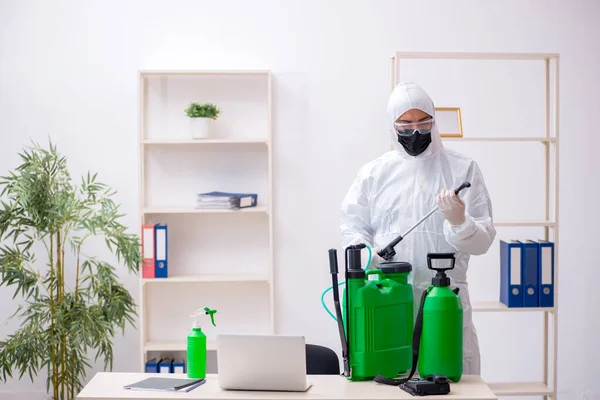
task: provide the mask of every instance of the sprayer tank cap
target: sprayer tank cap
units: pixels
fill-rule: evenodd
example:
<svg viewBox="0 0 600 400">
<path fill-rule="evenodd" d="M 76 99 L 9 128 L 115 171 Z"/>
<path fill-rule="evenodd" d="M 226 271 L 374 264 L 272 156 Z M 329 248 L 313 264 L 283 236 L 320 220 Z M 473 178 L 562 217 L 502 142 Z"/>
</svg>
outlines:
<svg viewBox="0 0 600 400">
<path fill-rule="evenodd" d="M 401 273 L 408 273 L 412 271 L 412 265 L 407 262 L 384 262 L 379 264 L 379 268 L 384 274 Z"/>
<path fill-rule="evenodd" d="M 432 278 L 432 285 L 438 287 L 443 287 L 450 286 L 451 282 L 451 279 L 443 272 L 445 271 L 438 271 L 438 272 L 435 277 Z"/>
</svg>

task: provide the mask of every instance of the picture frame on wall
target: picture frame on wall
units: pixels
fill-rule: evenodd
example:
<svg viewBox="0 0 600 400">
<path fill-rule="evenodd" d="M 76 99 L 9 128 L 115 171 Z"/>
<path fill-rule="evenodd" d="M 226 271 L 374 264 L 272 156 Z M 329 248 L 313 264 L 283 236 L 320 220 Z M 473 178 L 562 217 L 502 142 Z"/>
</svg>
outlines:
<svg viewBox="0 0 600 400">
<path fill-rule="evenodd" d="M 461 109 L 458 107 L 435 107 L 435 118 L 441 137 L 460 138 L 464 137 L 463 136 Z"/>
</svg>

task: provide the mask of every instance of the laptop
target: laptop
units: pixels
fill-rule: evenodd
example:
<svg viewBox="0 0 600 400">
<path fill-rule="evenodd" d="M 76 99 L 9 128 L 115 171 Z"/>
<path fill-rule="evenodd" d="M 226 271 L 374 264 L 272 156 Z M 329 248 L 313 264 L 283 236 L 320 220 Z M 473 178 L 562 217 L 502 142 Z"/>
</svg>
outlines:
<svg viewBox="0 0 600 400">
<path fill-rule="evenodd" d="M 306 367 L 306 353 L 305 340 L 304 336 L 279 335 L 240 334 L 222 334 L 217 336 L 217 364 L 219 385 L 221 389 L 230 390 L 283 391 L 303 392 L 309 389 L 312 384 L 307 380 Z"/>
</svg>

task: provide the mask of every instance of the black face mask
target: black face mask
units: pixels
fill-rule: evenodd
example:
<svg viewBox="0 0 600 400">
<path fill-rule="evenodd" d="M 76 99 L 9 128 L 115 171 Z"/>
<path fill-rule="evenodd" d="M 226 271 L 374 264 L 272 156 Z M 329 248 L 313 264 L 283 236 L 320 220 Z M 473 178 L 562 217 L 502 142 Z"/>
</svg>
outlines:
<svg viewBox="0 0 600 400">
<path fill-rule="evenodd" d="M 431 142 L 431 133 L 422 134 L 415 131 L 412 135 L 405 136 L 403 135 L 398 135 L 398 141 L 403 147 L 408 154 L 412 156 L 416 156 L 424 152 L 427 148 Z"/>
</svg>

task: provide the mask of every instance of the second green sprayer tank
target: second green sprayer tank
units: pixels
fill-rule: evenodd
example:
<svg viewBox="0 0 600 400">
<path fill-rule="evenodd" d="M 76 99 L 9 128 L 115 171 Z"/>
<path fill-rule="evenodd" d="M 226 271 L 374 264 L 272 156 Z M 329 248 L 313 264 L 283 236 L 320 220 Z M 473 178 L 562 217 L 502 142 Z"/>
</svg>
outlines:
<svg viewBox="0 0 600 400">
<path fill-rule="evenodd" d="M 432 285 L 429 287 L 423 307 L 423 319 L 418 364 L 418 371 L 420 376 L 424 377 L 431 374 L 438 375 L 444 375 L 453 382 L 460 381 L 463 371 L 463 308 L 457 289 L 450 289 L 450 279 L 444 272 L 454 267 L 454 254 L 450 253 L 428 254 L 428 267 L 438 272 L 432 280 Z M 431 259 L 452 259 L 451 267 L 443 268 L 436 268 L 431 265 Z"/>
</svg>

